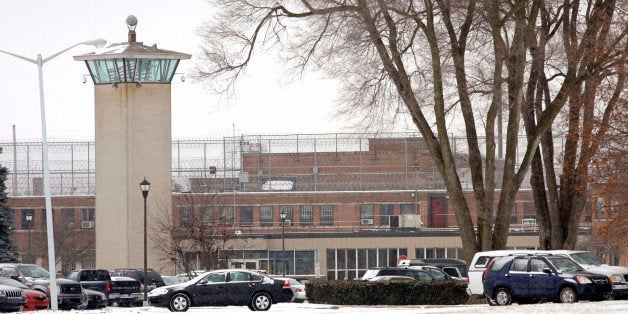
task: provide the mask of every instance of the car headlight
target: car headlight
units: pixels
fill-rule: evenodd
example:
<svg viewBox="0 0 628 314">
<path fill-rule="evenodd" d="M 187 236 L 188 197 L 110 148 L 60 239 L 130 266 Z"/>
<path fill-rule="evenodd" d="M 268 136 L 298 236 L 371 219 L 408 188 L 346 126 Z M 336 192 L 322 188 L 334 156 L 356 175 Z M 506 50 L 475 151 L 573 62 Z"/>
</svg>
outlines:
<svg viewBox="0 0 628 314">
<path fill-rule="evenodd" d="M 168 293 L 170 291 L 166 288 L 162 288 L 157 288 L 150 291 L 150 293 L 148 293 L 148 295 L 153 296 L 163 295 Z"/>
<path fill-rule="evenodd" d="M 620 274 L 617 274 L 609 276 L 609 280 L 612 282 L 617 283 L 624 282 L 624 276 Z"/>
<path fill-rule="evenodd" d="M 581 284 L 586 284 L 591 283 L 591 280 L 588 278 L 584 276 L 577 276 L 577 281 Z"/>
<path fill-rule="evenodd" d="M 6 294 L 6 292 L 4 291 L 0 291 L 0 296 L 4 297 Z"/>
</svg>

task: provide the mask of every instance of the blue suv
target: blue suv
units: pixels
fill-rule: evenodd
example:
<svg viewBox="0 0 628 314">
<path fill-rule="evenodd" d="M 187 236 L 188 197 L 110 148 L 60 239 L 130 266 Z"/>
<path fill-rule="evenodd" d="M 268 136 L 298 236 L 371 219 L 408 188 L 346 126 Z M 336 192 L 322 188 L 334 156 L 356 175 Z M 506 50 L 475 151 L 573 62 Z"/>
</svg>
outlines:
<svg viewBox="0 0 628 314">
<path fill-rule="evenodd" d="M 612 291 L 612 285 L 607 276 L 587 272 L 566 256 L 532 254 L 523 256 L 508 256 L 494 259 L 487 267 L 483 275 L 483 284 L 484 292 L 490 305 L 508 305 L 513 302 L 522 303 L 537 301 L 558 301 L 564 303 L 572 303 L 580 299 L 598 301 L 607 299 Z"/>
</svg>

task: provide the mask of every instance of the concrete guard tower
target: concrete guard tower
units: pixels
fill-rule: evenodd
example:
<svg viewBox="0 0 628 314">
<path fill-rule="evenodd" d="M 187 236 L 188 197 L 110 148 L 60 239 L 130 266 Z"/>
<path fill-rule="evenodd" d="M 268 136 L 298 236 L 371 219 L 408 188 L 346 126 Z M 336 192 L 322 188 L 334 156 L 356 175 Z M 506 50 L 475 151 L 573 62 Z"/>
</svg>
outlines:
<svg viewBox="0 0 628 314">
<path fill-rule="evenodd" d="M 95 211 L 96 255 L 96 267 L 107 269 L 131 267 L 141 268 L 144 261 L 144 201 L 139 184 L 145 177 L 150 183 L 150 193 L 147 199 L 148 225 L 148 267 L 158 269 L 159 252 L 154 251 L 151 241 L 151 217 L 163 216 L 163 210 L 171 210 L 171 82 L 180 60 L 191 58 L 189 54 L 159 49 L 156 45 L 146 46 L 136 40 L 135 28 L 138 20 L 132 15 L 126 19 L 128 30 L 128 42 L 110 45 L 101 53 L 92 53 L 73 57 L 77 61 L 85 61 L 94 84 L 95 104 L 95 135 L 96 207 Z"/>
</svg>

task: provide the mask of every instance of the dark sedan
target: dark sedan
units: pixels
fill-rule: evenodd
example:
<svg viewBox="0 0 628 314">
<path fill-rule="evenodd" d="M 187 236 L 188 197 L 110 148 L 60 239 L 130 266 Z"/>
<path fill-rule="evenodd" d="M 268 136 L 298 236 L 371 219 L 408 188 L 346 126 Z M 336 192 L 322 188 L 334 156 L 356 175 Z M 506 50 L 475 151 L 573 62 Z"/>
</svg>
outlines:
<svg viewBox="0 0 628 314">
<path fill-rule="evenodd" d="M 213 306 L 246 305 L 253 311 L 267 311 L 273 303 L 290 302 L 293 297 L 289 284 L 284 280 L 277 280 L 257 272 L 240 269 L 214 270 L 184 283 L 157 288 L 151 291 L 148 295 L 149 303 L 155 306 L 168 307 L 172 312 L 187 311 L 190 306 Z"/>
</svg>

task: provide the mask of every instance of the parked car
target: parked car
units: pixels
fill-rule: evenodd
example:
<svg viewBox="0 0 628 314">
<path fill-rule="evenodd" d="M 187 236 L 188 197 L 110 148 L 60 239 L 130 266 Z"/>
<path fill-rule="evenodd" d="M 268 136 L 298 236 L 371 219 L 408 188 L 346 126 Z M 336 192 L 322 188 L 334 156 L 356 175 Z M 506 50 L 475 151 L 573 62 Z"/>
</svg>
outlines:
<svg viewBox="0 0 628 314">
<path fill-rule="evenodd" d="M 105 299 L 109 299 L 109 294 L 111 290 L 111 278 L 108 271 L 103 269 L 79 269 L 69 272 L 65 279 L 73 280 L 80 283 L 83 289 L 88 289 L 100 292 L 105 295 Z"/>
<path fill-rule="evenodd" d="M 415 269 L 408 267 L 383 267 L 381 268 L 376 268 L 367 270 L 361 279 L 364 280 L 370 280 L 376 277 L 385 276 L 404 276 L 413 278 L 416 280 L 435 280 L 437 279 L 428 272 L 423 270 Z"/>
<path fill-rule="evenodd" d="M 477 252 L 474 256 L 468 269 L 467 278 L 468 286 L 466 290 L 470 296 L 485 296 L 484 294 L 482 278 L 484 272 L 489 263 L 495 258 L 511 255 L 522 255 L 529 254 L 546 253 L 546 251 L 526 250 L 496 250 L 494 251 L 489 251 Z"/>
<path fill-rule="evenodd" d="M 423 266 L 425 265 L 430 266 L 434 266 L 440 269 L 451 277 L 457 279 L 467 281 L 467 267 L 465 262 L 461 260 L 449 258 L 422 258 L 420 259 L 400 259 L 397 266 Z"/>
<path fill-rule="evenodd" d="M 416 281 L 416 279 L 412 277 L 404 276 L 396 276 L 393 275 L 389 276 L 377 276 L 370 279 L 369 280 L 369 281 L 380 282 L 401 282 Z"/>
<path fill-rule="evenodd" d="M 277 280 L 257 272 L 241 269 L 226 269 L 208 272 L 185 283 L 157 288 L 151 291 L 148 296 L 149 302 L 153 306 L 167 307 L 174 312 L 186 311 L 192 306 L 209 306 L 246 305 L 253 311 L 267 311 L 273 303 L 288 302 L 292 300 L 293 294 L 284 280 Z"/>
<path fill-rule="evenodd" d="M 489 265 L 483 275 L 483 286 L 489 305 L 508 305 L 514 302 L 521 303 L 542 300 L 558 301 L 562 303 L 572 303 L 580 299 L 584 299 L 596 301 L 608 298 L 612 290 L 611 284 L 606 276 L 592 273 L 586 271 L 570 259 L 561 255 L 529 254 L 531 255 L 508 256 L 494 259 Z"/>
<path fill-rule="evenodd" d="M 50 301 L 48 297 L 45 293 L 36 290 L 30 289 L 25 285 L 20 282 L 10 278 L 4 277 L 0 277 L 0 285 L 5 285 L 21 289 L 23 290 L 26 296 L 26 303 L 22 310 L 22 311 L 26 311 L 43 310 L 49 309 L 50 305 Z"/>
<path fill-rule="evenodd" d="M 296 302 L 301 303 L 307 300 L 305 284 L 300 282 L 297 280 L 293 278 L 285 277 L 273 277 L 273 279 L 277 279 L 287 281 L 289 282 L 289 286 L 293 293 L 293 297 L 292 302 Z"/>
<path fill-rule="evenodd" d="M 11 278 L 21 282 L 31 289 L 43 292 L 50 296 L 49 285 L 50 287 L 49 272 L 40 266 L 32 264 L 24 264 L 6 263 L 0 265 L 0 273 Z M 60 309 L 84 309 L 87 305 L 86 297 L 82 290 L 81 286 L 78 282 L 61 278 L 56 278 L 57 288 L 57 303 Z"/>
<path fill-rule="evenodd" d="M 423 270 L 429 273 L 437 280 L 450 280 L 455 279 L 446 273 L 444 272 L 440 269 L 434 266 L 424 265 L 420 266 L 409 266 L 408 268 Z"/>
<path fill-rule="evenodd" d="M 615 266 L 611 266 L 605 263 L 601 258 L 590 252 L 585 251 L 563 250 L 557 250 L 555 251 L 550 251 L 554 254 L 562 254 L 568 257 L 586 270 L 593 273 L 605 275 L 609 277 L 612 283 L 613 290 L 612 297 L 618 299 L 624 299 L 628 298 L 628 267 Z"/>
<path fill-rule="evenodd" d="M 141 289 L 141 283 L 137 280 L 130 277 L 118 276 L 111 276 L 111 291 L 109 294 L 109 300 L 108 305 L 125 306 L 141 306 L 143 299 L 143 292 Z"/>
<path fill-rule="evenodd" d="M 13 312 L 19 312 L 25 306 L 27 299 L 25 294 L 23 290 L 19 288 L 14 287 L 0 284 L 0 311 Z"/>
<path fill-rule="evenodd" d="M 98 309 L 106 307 L 108 303 L 108 300 L 105 294 L 99 291 L 88 289 L 83 289 L 84 293 L 86 294 L 87 302 L 87 309 Z"/>
<path fill-rule="evenodd" d="M 116 269 L 110 272 L 110 276 L 116 276 L 129 277 L 139 281 L 141 284 L 141 291 L 145 291 L 143 285 L 145 284 L 144 277 L 144 270 L 142 269 L 124 268 L 126 269 Z M 148 280 L 146 281 L 147 286 L 147 290 L 150 291 L 157 287 L 161 287 L 166 285 L 161 276 L 158 272 L 152 269 L 148 269 L 147 274 Z"/>
</svg>

